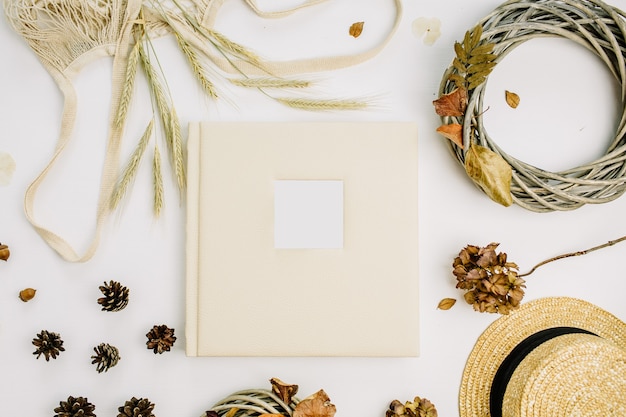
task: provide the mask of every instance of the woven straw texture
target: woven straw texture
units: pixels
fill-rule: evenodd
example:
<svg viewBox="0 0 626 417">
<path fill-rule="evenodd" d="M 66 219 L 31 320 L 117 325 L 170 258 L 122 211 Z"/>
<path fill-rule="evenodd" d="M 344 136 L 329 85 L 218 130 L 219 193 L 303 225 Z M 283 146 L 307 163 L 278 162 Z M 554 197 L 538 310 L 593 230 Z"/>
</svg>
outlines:
<svg viewBox="0 0 626 417">
<path fill-rule="evenodd" d="M 226 414 L 235 407 L 238 411 L 230 415 L 230 417 L 239 417 L 266 414 L 281 414 L 285 416 L 292 416 L 295 406 L 299 403 L 299 399 L 293 397 L 290 404 L 286 404 L 270 390 L 258 389 L 250 389 L 234 393 L 218 402 L 210 409 L 222 416 Z M 204 413 L 201 417 L 205 417 Z"/>
<path fill-rule="evenodd" d="M 603 156 L 584 165 L 559 172 L 551 172 L 535 167 L 504 153 L 486 131 L 482 121 L 483 99 L 486 83 L 481 84 L 471 94 L 464 117 L 443 117 L 444 124 L 455 122 L 463 125 L 463 136 L 465 151 L 473 142 L 486 147 L 505 158 L 513 170 L 511 189 L 513 201 L 520 206 L 536 212 L 546 212 L 558 210 L 572 210 L 588 203 L 602 203 L 614 200 L 626 192 L 626 115 L 626 66 L 624 56 L 626 45 L 625 13 L 599 0 L 512 0 L 502 4 L 480 22 L 483 28 L 481 43 L 494 43 L 497 63 L 517 46 L 531 39 L 550 36 L 566 38 L 585 47 L 601 58 L 621 86 L 622 116 L 618 123 L 615 135 Z M 458 71 L 452 65 L 444 72 L 439 95 L 450 93 L 456 86 L 448 77 Z M 466 152 L 450 142 L 449 146 L 460 163 L 464 164 Z"/>
<path fill-rule="evenodd" d="M 511 417 L 550 416 L 582 416 L 589 417 L 626 416 L 626 351 L 611 342 L 593 335 L 583 334 L 567 334 L 545 342 L 530 353 L 515 371 L 507 387 L 503 404 L 503 416 Z"/>
<path fill-rule="evenodd" d="M 572 298 L 558 297 L 539 299 L 525 303 L 517 310 L 494 321 L 478 339 L 468 358 L 462 377 L 459 398 L 459 417 L 491 417 L 489 403 L 492 381 L 502 362 L 513 349 L 528 337 L 542 330 L 558 327 L 574 327 L 595 333 L 591 340 L 585 335 L 571 335 L 570 341 L 577 340 L 576 344 L 568 344 L 568 339 L 560 336 L 550 343 L 560 343 L 569 345 L 557 355 L 550 355 L 538 350 L 534 359 L 531 355 L 524 360 L 528 375 L 516 375 L 511 380 L 511 389 L 524 393 L 517 407 L 518 414 L 502 414 L 508 416 L 548 416 L 561 417 L 577 415 L 584 416 L 597 416 L 601 415 L 616 416 L 625 414 L 607 414 L 608 401 L 622 407 L 626 406 L 626 397 L 605 392 L 597 398 L 576 396 L 585 393 L 591 396 L 595 395 L 593 383 L 615 381 L 618 391 L 626 387 L 625 365 L 614 366 L 626 357 L 626 324 L 610 313 L 588 302 Z M 609 367 L 605 361 L 608 356 L 615 354 L 616 349 L 622 354 Z M 586 350 L 591 344 L 596 351 L 595 359 Z M 595 373 L 582 369 L 581 366 L 596 367 Z M 598 410 L 588 413 L 582 412 L 587 406 L 594 410 Z M 581 414 L 576 414 L 575 407 L 582 407 Z M 556 348 L 548 344 L 541 349 Z M 564 377 L 571 380 L 562 385 Z M 542 396 L 541 402 L 532 396 Z M 577 379 L 578 387 L 574 386 L 573 379 Z M 600 343 L 597 336 L 606 340 Z M 603 409 L 605 414 L 596 414 Z M 511 391 L 506 393 L 513 399 Z M 540 365 L 537 360 L 544 360 Z M 514 408 L 510 402 L 509 407 Z"/>
</svg>

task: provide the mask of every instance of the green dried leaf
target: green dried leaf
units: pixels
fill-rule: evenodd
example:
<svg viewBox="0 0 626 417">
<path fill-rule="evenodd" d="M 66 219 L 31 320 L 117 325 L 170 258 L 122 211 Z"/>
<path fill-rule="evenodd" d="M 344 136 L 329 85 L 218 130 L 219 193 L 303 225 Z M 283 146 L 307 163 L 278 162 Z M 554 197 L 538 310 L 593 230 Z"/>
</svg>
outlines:
<svg viewBox="0 0 626 417">
<path fill-rule="evenodd" d="M 474 74 L 484 72 L 490 73 L 495 66 L 497 62 L 483 62 L 473 65 L 469 65 L 467 73 L 470 74 Z"/>
<path fill-rule="evenodd" d="M 453 61 L 453 65 L 454 67 L 458 72 L 463 74 L 467 72 L 467 67 L 457 58 L 456 57 Z"/>
<path fill-rule="evenodd" d="M 494 201 L 505 206 L 510 206 L 512 203 L 512 197 L 510 192 L 512 175 L 512 170 L 509 164 L 499 155 L 487 148 L 476 144 L 472 144 L 467 152 L 465 159 L 465 169 L 469 177 Z"/>
<path fill-rule="evenodd" d="M 465 84 L 466 84 L 465 78 L 457 74 L 452 74 L 449 76 L 449 80 L 453 82 L 454 82 L 457 88 L 465 88 Z"/>
<path fill-rule="evenodd" d="M 473 49 L 477 47 L 479 43 L 482 36 L 483 30 L 482 25 L 477 25 L 473 28 L 472 32 L 470 42 L 471 47 L 468 49 Z"/>
<path fill-rule="evenodd" d="M 468 58 L 465 50 L 462 45 L 458 42 L 455 42 L 454 47 L 456 55 L 461 62 L 466 62 Z"/>
<path fill-rule="evenodd" d="M 474 55 L 482 55 L 491 53 L 495 47 L 495 43 L 484 43 L 484 44 L 476 46 L 472 51 L 473 56 Z"/>
<path fill-rule="evenodd" d="M 487 54 L 482 54 L 474 55 L 469 59 L 467 61 L 468 64 L 477 64 L 489 62 L 493 61 L 498 56 L 495 54 L 485 53 Z"/>
</svg>

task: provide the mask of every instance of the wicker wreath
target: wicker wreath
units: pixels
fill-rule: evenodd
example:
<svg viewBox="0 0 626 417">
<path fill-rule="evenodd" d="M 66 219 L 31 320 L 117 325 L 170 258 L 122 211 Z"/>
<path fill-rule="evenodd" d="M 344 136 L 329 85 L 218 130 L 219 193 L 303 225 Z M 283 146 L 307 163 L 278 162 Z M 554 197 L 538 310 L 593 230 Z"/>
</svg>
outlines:
<svg viewBox="0 0 626 417">
<path fill-rule="evenodd" d="M 209 410 L 215 412 L 221 417 L 230 412 L 229 417 L 257 416 L 265 414 L 281 414 L 285 416 L 292 416 L 294 409 L 299 402 L 299 398 L 293 397 L 290 404 L 283 402 L 272 390 L 258 389 L 250 389 L 234 393 L 218 402 Z M 236 409 L 234 413 L 230 410 Z"/>
<path fill-rule="evenodd" d="M 572 210 L 588 203 L 602 203 L 614 200 L 626 191 L 626 89 L 626 29 L 624 12 L 599 0 L 512 0 L 502 4 L 478 23 L 483 30 L 479 44 L 494 43 L 494 62 L 498 62 L 517 46 L 530 39 L 549 36 L 562 37 L 584 46 L 600 57 L 621 84 L 622 115 L 614 137 L 604 156 L 584 165 L 559 172 L 550 172 L 525 163 L 503 152 L 486 132 L 482 119 L 485 82 L 470 91 L 467 108 L 463 116 L 457 117 L 443 116 L 443 123 L 455 122 L 462 125 L 464 148 L 447 141 L 455 157 L 463 164 L 470 143 L 476 143 L 500 155 L 512 168 L 511 196 L 515 204 L 538 213 L 559 210 Z M 440 95 L 451 93 L 456 87 L 450 77 L 459 71 L 452 65 L 444 73 L 440 89 Z"/>
</svg>

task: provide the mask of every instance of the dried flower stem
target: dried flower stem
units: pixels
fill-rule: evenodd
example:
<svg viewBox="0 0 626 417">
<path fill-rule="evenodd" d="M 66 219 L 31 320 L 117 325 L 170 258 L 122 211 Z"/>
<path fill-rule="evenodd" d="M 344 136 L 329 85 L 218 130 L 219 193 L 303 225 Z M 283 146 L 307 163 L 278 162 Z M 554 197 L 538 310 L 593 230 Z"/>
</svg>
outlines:
<svg viewBox="0 0 626 417">
<path fill-rule="evenodd" d="M 140 163 L 148 142 L 152 134 L 154 120 L 151 120 L 146 128 L 125 169 L 118 184 L 117 185 L 111 199 L 111 208 L 113 209 L 117 207 L 117 206 L 124 196 L 129 186 L 136 175 Z"/>
<path fill-rule="evenodd" d="M 130 104 L 134 91 L 134 87 L 142 42 L 142 37 L 139 36 L 129 55 L 120 101 L 114 124 L 118 127 L 121 127 L 126 118 Z"/>
<path fill-rule="evenodd" d="M 186 57 L 196 78 L 207 95 L 214 99 L 218 97 L 213 83 L 209 79 L 206 74 L 206 72 L 200 61 L 198 56 L 189 43 L 185 40 L 177 33 L 175 31 L 175 37 L 181 50 Z"/>
<path fill-rule="evenodd" d="M 155 146 L 153 160 L 153 172 L 154 194 L 154 213 L 156 217 L 159 217 L 163 206 L 163 181 L 161 171 L 161 161 L 160 152 L 158 146 Z"/>
<path fill-rule="evenodd" d="M 519 275 L 519 277 L 527 276 L 533 273 L 540 267 L 554 261 L 570 257 L 581 256 L 598 250 L 604 248 L 609 247 L 626 240 L 626 235 L 619 238 L 591 248 L 583 250 L 559 255 L 545 260 L 537 264 L 528 272 Z"/>
<path fill-rule="evenodd" d="M 352 110 L 363 109 L 367 107 L 367 103 L 362 101 L 352 100 L 322 100 L 298 98 L 275 98 L 276 101 L 289 107 L 300 109 L 316 111 L 345 110 Z"/>
<path fill-rule="evenodd" d="M 295 80 L 276 78 L 242 78 L 240 79 L 228 79 L 231 83 L 237 86 L 251 88 L 306 88 L 311 86 L 311 82 L 304 80 Z"/>
</svg>

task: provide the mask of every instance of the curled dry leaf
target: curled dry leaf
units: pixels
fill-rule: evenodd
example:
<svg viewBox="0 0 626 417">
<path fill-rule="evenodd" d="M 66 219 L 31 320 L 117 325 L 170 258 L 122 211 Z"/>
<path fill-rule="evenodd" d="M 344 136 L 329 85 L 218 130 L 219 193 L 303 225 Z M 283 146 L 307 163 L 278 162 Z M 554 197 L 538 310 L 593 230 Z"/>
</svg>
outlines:
<svg viewBox="0 0 626 417">
<path fill-rule="evenodd" d="M 362 22 L 356 22 L 351 25 L 349 29 L 349 34 L 355 38 L 359 37 L 361 34 L 363 30 L 364 24 L 364 22 L 360 21 Z"/>
<path fill-rule="evenodd" d="M 445 125 L 441 125 L 436 131 L 452 141 L 460 147 L 462 148 L 464 147 L 463 140 L 462 125 L 455 123 Z"/>
<path fill-rule="evenodd" d="M 507 90 L 505 90 L 505 98 L 508 105 L 512 108 L 517 108 L 520 102 L 520 98 L 517 94 Z"/>
<path fill-rule="evenodd" d="M 510 206 L 512 203 L 512 198 L 510 190 L 511 186 L 512 172 L 511 166 L 499 155 L 487 148 L 476 144 L 472 144 L 467 152 L 465 159 L 465 169 L 469 177 L 494 201 L 505 206 Z"/>
<path fill-rule="evenodd" d="M 293 417 L 334 417 L 336 410 L 335 405 L 330 402 L 330 399 L 323 389 L 301 401 L 295 408 L 293 413 Z"/>
<path fill-rule="evenodd" d="M 439 116 L 451 116 L 458 117 L 464 115 L 468 104 L 468 99 L 467 90 L 464 88 L 457 88 L 449 93 L 442 96 L 436 100 L 432 101 L 436 112 Z"/>
<path fill-rule="evenodd" d="M 287 405 L 291 403 L 293 396 L 297 393 L 298 389 L 298 385 L 288 384 L 284 382 L 278 378 L 271 378 L 270 381 L 272 387 L 272 391 Z"/>
<path fill-rule="evenodd" d="M 439 303 L 437 308 L 441 310 L 448 310 L 452 308 L 455 304 L 457 300 L 452 298 L 443 298 Z"/>
<path fill-rule="evenodd" d="M 21 299 L 24 303 L 25 302 L 29 301 L 35 297 L 36 291 L 35 289 L 31 288 L 27 288 L 20 291 L 19 295 L 20 301 Z"/>
</svg>

